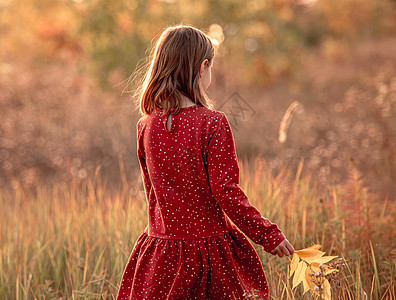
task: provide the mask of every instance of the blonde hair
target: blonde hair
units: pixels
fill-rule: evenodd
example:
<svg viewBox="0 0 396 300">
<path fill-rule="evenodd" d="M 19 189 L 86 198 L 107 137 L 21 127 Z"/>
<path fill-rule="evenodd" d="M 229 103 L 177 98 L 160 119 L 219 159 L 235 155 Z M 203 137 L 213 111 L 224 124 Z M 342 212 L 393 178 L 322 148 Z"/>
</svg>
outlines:
<svg viewBox="0 0 396 300">
<path fill-rule="evenodd" d="M 175 107 L 174 115 L 179 112 L 183 95 L 189 98 L 198 105 L 204 106 L 213 109 L 213 104 L 202 87 L 199 82 L 199 73 L 202 62 L 207 58 L 209 65 L 213 62 L 214 54 L 214 47 L 210 37 L 202 31 L 191 26 L 183 25 L 177 25 L 165 29 L 157 41 L 156 46 L 148 64 L 140 70 L 144 73 L 135 94 L 141 114 L 149 114 L 156 108 L 162 108 L 166 110 L 163 114 L 164 116 L 171 107 Z"/>
</svg>

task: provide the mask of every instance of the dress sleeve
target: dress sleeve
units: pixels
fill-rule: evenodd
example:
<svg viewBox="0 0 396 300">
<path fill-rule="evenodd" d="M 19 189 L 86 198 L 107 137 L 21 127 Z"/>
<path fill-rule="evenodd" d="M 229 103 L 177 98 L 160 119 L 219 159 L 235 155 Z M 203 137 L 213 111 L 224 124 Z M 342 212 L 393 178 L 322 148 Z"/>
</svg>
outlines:
<svg viewBox="0 0 396 300">
<path fill-rule="evenodd" d="M 146 198 L 149 199 L 149 194 L 152 184 L 151 186 L 151 181 L 149 175 L 146 162 L 146 156 L 145 151 L 143 145 L 143 137 L 142 133 L 141 124 L 139 121 L 136 126 L 137 140 L 137 155 L 140 166 L 141 176 L 143 180 L 144 189 L 145 189 Z"/>
<path fill-rule="evenodd" d="M 276 224 L 272 223 L 267 219 L 263 217 L 260 213 L 249 201 L 243 190 L 239 187 L 239 170 L 232 131 L 225 113 L 221 112 L 219 122 L 211 136 L 208 144 L 207 163 L 207 167 L 210 187 L 215 199 L 220 206 L 233 223 L 255 243 L 262 245 L 265 251 L 270 252 L 281 242 L 286 238 Z"/>
</svg>

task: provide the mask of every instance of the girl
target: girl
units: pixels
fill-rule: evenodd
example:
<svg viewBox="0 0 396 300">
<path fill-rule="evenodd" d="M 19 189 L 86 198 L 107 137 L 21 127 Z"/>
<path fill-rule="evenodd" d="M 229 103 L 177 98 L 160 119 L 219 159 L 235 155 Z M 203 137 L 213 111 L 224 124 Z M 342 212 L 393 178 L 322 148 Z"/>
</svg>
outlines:
<svg viewBox="0 0 396 300">
<path fill-rule="evenodd" d="M 243 233 L 270 253 L 280 256 L 293 254 L 294 249 L 276 225 L 260 215 L 259 211 L 252 205 L 239 185 L 239 171 L 232 132 L 225 113 L 215 110 L 205 92 L 210 84 L 214 50 L 211 40 L 205 33 L 191 26 L 167 27 L 158 40 L 150 66 L 145 76 L 139 100 L 142 116 L 137 124 L 137 154 L 140 165 L 148 207 L 148 225 L 137 241 L 125 269 L 117 296 L 117 300 L 126 299 L 244 299 L 251 298 L 268 299 L 269 295 L 266 279 L 259 257 Z"/>
</svg>

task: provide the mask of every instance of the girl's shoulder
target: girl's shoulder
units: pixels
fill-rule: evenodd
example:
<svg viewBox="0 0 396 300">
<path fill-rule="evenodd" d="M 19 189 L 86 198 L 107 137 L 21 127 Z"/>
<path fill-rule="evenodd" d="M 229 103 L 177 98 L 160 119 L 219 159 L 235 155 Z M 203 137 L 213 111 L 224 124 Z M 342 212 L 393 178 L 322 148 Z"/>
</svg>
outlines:
<svg viewBox="0 0 396 300">
<path fill-rule="evenodd" d="M 201 107 L 201 109 L 205 115 L 211 119 L 216 120 L 214 121 L 219 121 L 226 117 L 225 113 L 221 111 L 214 109 L 210 109 L 205 107 Z"/>
<path fill-rule="evenodd" d="M 219 110 L 211 109 L 205 107 L 202 109 L 207 119 L 202 121 L 206 124 L 205 126 L 210 133 L 210 135 L 212 135 L 216 132 L 223 131 L 223 130 L 227 131 L 230 130 L 230 124 L 226 115 L 225 112 Z"/>
<path fill-rule="evenodd" d="M 144 115 L 140 117 L 136 123 L 136 129 L 139 134 L 144 126 L 145 122 L 148 117 L 148 115 Z"/>
</svg>

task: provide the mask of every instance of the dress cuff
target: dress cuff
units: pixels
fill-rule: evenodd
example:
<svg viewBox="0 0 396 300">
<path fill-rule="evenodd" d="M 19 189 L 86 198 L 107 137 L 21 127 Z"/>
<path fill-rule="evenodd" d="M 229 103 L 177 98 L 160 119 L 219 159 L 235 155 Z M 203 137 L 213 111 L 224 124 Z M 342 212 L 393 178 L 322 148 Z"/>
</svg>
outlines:
<svg viewBox="0 0 396 300">
<path fill-rule="evenodd" d="M 264 251 L 269 252 L 270 252 L 274 249 L 285 239 L 286 239 L 285 235 L 280 231 L 274 233 L 272 233 L 266 236 L 261 240 L 260 244 L 264 249 Z"/>
</svg>

